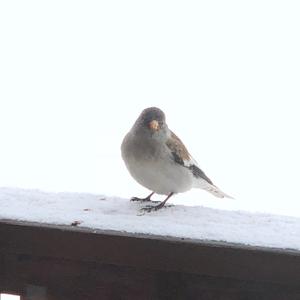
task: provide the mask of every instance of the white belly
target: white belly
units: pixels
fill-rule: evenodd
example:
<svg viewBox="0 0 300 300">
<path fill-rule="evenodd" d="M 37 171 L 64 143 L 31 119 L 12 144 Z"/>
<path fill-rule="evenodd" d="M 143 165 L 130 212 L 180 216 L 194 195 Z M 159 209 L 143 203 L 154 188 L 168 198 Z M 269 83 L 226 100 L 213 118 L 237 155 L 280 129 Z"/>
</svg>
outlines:
<svg viewBox="0 0 300 300">
<path fill-rule="evenodd" d="M 152 191 L 159 194 L 179 193 L 184 192 L 192 188 L 193 181 L 191 172 L 187 169 L 179 165 L 174 162 L 169 158 L 153 160 L 146 162 L 143 160 L 137 160 L 131 156 L 125 160 L 126 165 L 130 173 L 135 180 L 142 185 Z"/>
</svg>

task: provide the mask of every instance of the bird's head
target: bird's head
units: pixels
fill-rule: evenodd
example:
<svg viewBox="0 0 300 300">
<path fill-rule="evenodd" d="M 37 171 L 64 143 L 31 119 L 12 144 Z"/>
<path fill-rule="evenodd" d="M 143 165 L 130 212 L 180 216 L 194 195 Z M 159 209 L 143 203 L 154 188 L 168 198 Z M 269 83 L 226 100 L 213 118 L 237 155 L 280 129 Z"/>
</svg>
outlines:
<svg viewBox="0 0 300 300">
<path fill-rule="evenodd" d="M 160 131 L 166 127 L 165 119 L 165 115 L 163 111 L 158 108 L 154 107 L 150 107 L 143 110 L 138 119 L 138 121 L 139 125 L 153 134 Z"/>
</svg>

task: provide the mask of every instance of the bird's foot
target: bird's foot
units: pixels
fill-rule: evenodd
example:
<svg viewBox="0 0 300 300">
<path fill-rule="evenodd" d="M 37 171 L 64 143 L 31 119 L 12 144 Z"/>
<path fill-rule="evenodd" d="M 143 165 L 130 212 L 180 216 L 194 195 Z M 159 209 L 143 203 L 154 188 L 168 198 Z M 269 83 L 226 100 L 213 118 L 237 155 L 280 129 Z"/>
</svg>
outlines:
<svg viewBox="0 0 300 300">
<path fill-rule="evenodd" d="M 132 197 L 130 200 L 130 201 L 135 202 L 151 202 L 151 199 L 147 197 L 145 198 Z"/>
<path fill-rule="evenodd" d="M 132 197 L 131 200 L 131 201 L 146 202 L 158 202 L 156 201 L 152 201 L 151 198 L 151 196 L 155 193 L 153 192 L 145 198 Z"/>
<path fill-rule="evenodd" d="M 160 204 L 155 206 L 149 205 L 146 206 L 140 209 L 141 212 L 144 213 L 149 213 L 155 211 L 156 211 L 162 208 L 166 208 L 174 206 L 175 205 L 169 204 L 171 205 L 164 205 L 164 204 L 162 201 Z M 156 202 L 158 202 L 157 200 Z"/>
<path fill-rule="evenodd" d="M 133 197 L 130 199 L 130 201 L 135 202 L 139 202 L 143 203 L 147 202 L 154 203 L 160 203 L 160 201 L 152 200 L 147 198 L 143 198 Z"/>
</svg>

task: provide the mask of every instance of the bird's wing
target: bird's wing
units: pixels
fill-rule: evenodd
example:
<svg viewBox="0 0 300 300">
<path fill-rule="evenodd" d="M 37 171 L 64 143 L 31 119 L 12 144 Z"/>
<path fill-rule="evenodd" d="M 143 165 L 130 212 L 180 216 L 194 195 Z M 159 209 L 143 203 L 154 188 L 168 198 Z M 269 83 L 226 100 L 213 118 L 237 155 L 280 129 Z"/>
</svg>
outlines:
<svg viewBox="0 0 300 300">
<path fill-rule="evenodd" d="M 190 170 L 195 178 L 194 183 L 195 181 L 195 187 L 201 188 L 211 193 L 215 196 L 221 198 L 227 197 L 233 199 L 233 198 L 222 191 L 216 186 L 213 183 L 200 168 L 195 160 L 191 156 L 186 148 L 180 139 L 171 131 L 171 136 L 166 144 L 171 153 L 171 157 L 174 162 Z"/>
<path fill-rule="evenodd" d="M 203 179 L 211 185 L 213 185 L 212 181 L 207 177 L 205 173 L 201 170 L 197 163 L 191 156 L 186 148 L 180 139 L 171 131 L 171 136 L 167 142 L 166 144 L 170 151 L 173 159 L 175 163 L 177 163 L 182 166 L 188 168 L 197 179 L 199 178 Z"/>
</svg>

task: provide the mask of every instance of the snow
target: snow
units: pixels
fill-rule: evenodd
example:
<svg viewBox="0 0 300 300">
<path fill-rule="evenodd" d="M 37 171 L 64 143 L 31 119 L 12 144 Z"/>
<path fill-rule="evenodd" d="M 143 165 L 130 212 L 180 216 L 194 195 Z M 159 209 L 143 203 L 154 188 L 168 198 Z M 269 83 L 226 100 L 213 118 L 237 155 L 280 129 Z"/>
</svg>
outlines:
<svg viewBox="0 0 300 300">
<path fill-rule="evenodd" d="M 36 190 L 28 190 L 13 188 L 0 188 L 0 219 L 10 219 L 60 225 L 70 225 L 74 222 L 79 222 L 79 226 L 104 230 L 115 230 L 124 232 L 197 239 L 201 240 L 218 241 L 256 246 L 300 250 L 300 218 L 284 216 L 238 211 L 226 211 L 198 206 L 191 207 L 180 205 L 171 206 L 156 212 L 142 214 L 140 210 L 145 204 L 131 202 L 127 199 L 92 194 L 78 193 L 53 193 Z"/>
<path fill-rule="evenodd" d="M 20 300 L 20 296 L 16 295 L 9 294 L 3 293 L 2 293 L 0 295 L 0 300 Z"/>
<path fill-rule="evenodd" d="M 20 300 L 20 296 L 9 294 L 0 294 L 0 300 Z"/>
</svg>

